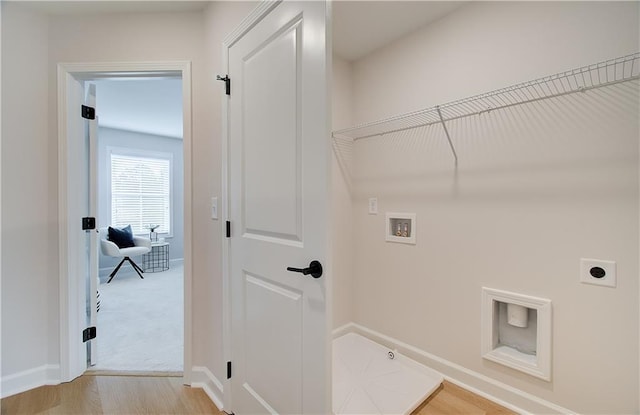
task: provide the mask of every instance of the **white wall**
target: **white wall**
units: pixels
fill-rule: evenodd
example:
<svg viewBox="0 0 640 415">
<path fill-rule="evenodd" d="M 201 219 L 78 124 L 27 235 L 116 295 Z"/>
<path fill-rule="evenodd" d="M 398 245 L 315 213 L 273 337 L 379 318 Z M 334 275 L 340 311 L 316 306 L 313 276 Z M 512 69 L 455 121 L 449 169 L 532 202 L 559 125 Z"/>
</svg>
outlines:
<svg viewBox="0 0 640 415">
<path fill-rule="evenodd" d="M 194 325 L 204 328 L 198 333 L 199 339 L 198 344 L 194 345 L 194 353 L 205 358 L 202 364 L 208 366 L 220 381 L 226 380 L 226 363 L 223 359 L 223 343 L 222 334 L 223 322 L 222 309 L 224 293 L 222 289 L 222 232 L 224 228 L 223 217 L 216 221 L 210 219 L 210 196 L 219 196 L 219 209 L 221 209 L 221 164 L 222 157 L 221 148 L 222 102 L 226 97 L 223 82 L 215 80 L 217 74 L 223 75 L 227 73 L 222 64 L 222 43 L 227 34 L 237 27 L 255 6 L 256 2 L 216 2 L 210 4 L 204 13 L 205 35 L 206 83 L 200 93 L 202 97 L 202 105 L 196 109 L 200 116 L 202 122 L 200 126 L 206 133 L 206 139 L 199 141 L 193 152 L 194 169 L 193 186 L 198 190 L 193 192 L 193 207 L 194 217 L 203 218 L 194 229 L 194 253 L 199 259 L 194 265 L 194 272 L 208 277 L 199 280 L 198 285 L 194 287 L 194 301 L 200 308 L 198 313 L 194 313 Z"/>
<path fill-rule="evenodd" d="M 455 100 L 525 81 L 637 51 L 638 13 L 632 9 L 634 2 L 615 1 L 611 2 L 550 2 L 541 6 L 535 2 L 483 2 L 463 7 L 428 27 L 418 31 L 354 63 L 354 91 L 358 102 L 367 102 L 367 106 L 355 105 L 354 114 L 356 124 Z"/>
<path fill-rule="evenodd" d="M 2 100 L 4 104 L 2 108 L 2 256 L 2 377 L 42 367 L 48 363 L 47 337 L 49 333 L 48 300 L 51 294 L 57 293 L 57 263 L 51 264 L 50 259 L 57 254 L 56 248 L 48 243 L 51 229 L 56 227 L 48 210 L 50 198 L 48 183 L 49 168 L 48 151 L 55 151 L 48 138 L 47 113 L 47 21 L 42 17 L 20 10 L 12 4 L 2 2 Z M 3 394 L 12 384 L 3 381 Z"/>
<path fill-rule="evenodd" d="M 356 321 L 484 374 L 580 412 L 638 412 L 638 261 L 637 96 L 618 90 L 614 93 L 594 93 L 585 106 L 570 99 L 560 105 L 542 103 L 533 111 L 514 110 L 505 115 L 452 127 L 462 157 L 455 195 L 448 155 L 434 140 L 389 141 L 386 148 L 361 149 L 372 164 L 356 162 L 359 184 L 366 184 L 356 194 L 354 225 L 358 233 L 354 312 Z M 196 13 L 55 17 L 48 23 L 43 17 L 17 10 L 20 6 L 2 3 L 2 54 L 3 66 L 2 113 L 2 277 L 2 377 L 58 361 L 57 232 L 56 62 L 187 60 L 193 61 L 193 156 L 194 364 L 207 367 L 223 380 L 220 253 L 221 223 L 209 220 L 209 199 L 220 194 L 220 123 L 221 85 L 214 81 L 215 73 L 222 73 L 220 43 L 255 4 L 216 2 L 203 15 Z M 597 3 L 485 3 L 468 6 L 404 41 L 358 62 L 353 69 L 355 122 L 435 104 L 637 50 L 637 3 Z M 486 285 L 548 297 L 554 301 L 554 380 L 550 385 L 479 359 L 479 286 Z M 366 216 L 366 196 L 378 195 L 381 210 L 417 210 L 421 229 L 415 249 L 382 243 L 382 216 Z M 577 261 L 581 255 L 618 260 L 618 289 L 577 285 Z M 421 160 L 420 145 L 442 152 L 438 175 L 420 176 L 423 162 L 435 163 L 431 155 Z M 48 127 L 44 118 L 23 119 L 24 108 L 49 116 Z M 42 262 L 31 260 L 33 251 L 45 252 Z M 401 162 L 386 163 L 388 154 L 397 154 Z M 390 68 L 397 76 L 395 82 L 387 81 Z M 28 154 L 31 164 L 18 163 Z M 583 162 L 597 160 L 601 167 Z M 593 194 L 607 195 L 594 201 Z"/>
<path fill-rule="evenodd" d="M 332 196 L 332 230 L 333 238 L 332 242 L 333 274 L 333 327 L 337 328 L 354 320 L 352 305 L 354 296 L 353 285 L 353 227 L 350 172 L 352 165 L 352 146 L 346 141 L 339 139 L 333 142 L 331 182 Z M 352 89 L 352 68 L 350 63 L 334 55 L 333 60 L 332 85 L 332 124 L 334 130 L 350 127 L 352 123 L 353 94 Z"/>
<path fill-rule="evenodd" d="M 580 413 L 638 413 L 638 250 L 638 84 L 628 84 L 451 122 L 449 128 L 461 160 L 457 172 L 440 126 L 355 143 L 354 241 L 355 263 L 355 322 L 400 340 L 480 374 Z M 354 122 L 359 123 L 431 106 L 569 69 L 638 51 L 638 2 L 474 2 L 437 22 L 353 64 Z M 551 299 L 553 303 L 553 368 L 551 384 L 480 358 L 480 305 L 482 285 Z M 384 211 L 416 212 L 419 229 L 416 246 L 384 242 Z M 617 260 L 618 286 L 614 289 L 578 283 L 580 257 Z M 380 215 L 367 215 L 367 197 L 378 196 Z"/>
<path fill-rule="evenodd" d="M 201 97 L 198 93 L 203 87 L 205 80 L 203 35 L 204 31 L 204 23 L 201 13 L 190 13 L 124 14 L 51 16 L 49 20 L 49 61 L 48 65 L 50 122 L 49 127 L 50 142 L 57 143 L 57 114 L 56 65 L 61 62 L 106 62 L 187 60 L 192 62 L 193 137 L 194 147 L 196 142 L 206 139 L 205 132 L 197 128 L 201 120 L 195 110 L 201 103 Z M 57 170 L 55 149 L 49 152 L 50 168 L 49 174 L 51 188 L 56 190 Z M 56 297 L 51 303 L 50 313 L 57 314 L 59 305 Z M 193 278 L 194 283 L 208 276 L 194 273 Z M 194 365 L 203 360 L 202 356 L 192 355 Z M 51 347 L 59 342 L 58 337 L 50 339 Z M 56 319 L 54 329 L 57 335 L 58 322 Z M 194 304 L 193 309 L 197 314 L 198 304 Z M 202 328 L 195 326 L 194 333 Z M 199 338 L 194 338 L 192 342 L 197 343 Z M 193 261 L 199 260 L 194 254 Z M 194 217 L 194 224 L 199 219 Z M 53 205 L 52 210 L 58 210 Z"/>
<path fill-rule="evenodd" d="M 214 74 L 225 72 L 220 68 L 222 40 L 256 4 L 248 2 L 215 2 L 204 12 L 181 13 L 76 15 L 47 17 L 23 11 L 22 5 L 2 2 L 3 101 L 15 104 L 2 107 L 2 198 L 3 202 L 2 217 L 3 226 L 2 357 L 3 386 L 5 378 L 49 364 L 59 364 L 58 238 L 57 149 L 57 106 L 56 65 L 60 62 L 102 62 L 187 60 L 192 62 L 192 118 L 193 122 L 192 165 L 187 174 L 193 174 L 192 192 L 193 302 L 193 329 L 192 350 L 193 366 L 205 366 L 220 380 L 225 379 L 222 351 L 222 304 L 220 256 L 221 223 L 210 219 L 210 196 L 220 194 L 220 105 L 223 94 Z"/>
</svg>

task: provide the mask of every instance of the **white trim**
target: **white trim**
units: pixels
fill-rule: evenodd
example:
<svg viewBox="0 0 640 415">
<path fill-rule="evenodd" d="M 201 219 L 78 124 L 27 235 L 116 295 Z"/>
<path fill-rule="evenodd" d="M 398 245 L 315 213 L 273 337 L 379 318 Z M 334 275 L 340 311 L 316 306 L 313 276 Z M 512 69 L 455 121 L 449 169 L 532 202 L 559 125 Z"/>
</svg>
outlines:
<svg viewBox="0 0 640 415">
<path fill-rule="evenodd" d="M 222 218 L 220 235 L 222 239 L 221 247 L 222 271 L 222 288 L 223 292 L 222 299 L 222 331 L 223 361 L 232 361 L 231 308 L 230 300 L 231 296 L 230 265 L 229 257 L 230 253 L 230 239 L 226 237 L 225 227 L 226 223 L 229 219 L 229 188 L 228 184 L 229 152 L 228 119 L 228 96 L 222 95 L 222 115 L 221 119 L 222 123 L 221 148 L 221 189 L 220 218 Z M 226 379 L 223 386 L 227 388 L 227 393 L 223 395 L 224 403 L 223 407 L 232 408 L 232 388 L 230 379 Z M 229 46 L 225 43 L 222 48 L 223 52 L 223 56 L 222 60 L 224 69 L 227 74 L 229 70 L 228 53 Z"/>
<path fill-rule="evenodd" d="M 183 111 L 183 133 L 184 187 L 183 191 L 184 205 L 183 215 L 184 219 L 183 244 L 184 272 L 183 276 L 184 282 L 184 361 L 183 365 L 184 371 L 183 380 L 185 384 L 190 384 L 191 373 L 189 369 L 192 365 L 192 285 L 192 271 L 193 267 L 192 256 L 192 231 L 193 227 L 192 216 L 192 147 L 193 143 L 192 130 L 192 101 L 191 90 L 192 86 L 191 71 L 191 62 L 184 62 L 182 71 Z"/>
<path fill-rule="evenodd" d="M 636 408 L 640 407 L 640 382 L 638 382 L 638 392 L 636 404 Z M 640 376 L 640 346 L 636 351 L 639 357 L 638 361 L 637 372 Z M 640 284 L 637 289 L 636 298 L 640 298 Z M 638 326 L 640 327 L 640 308 L 636 308 L 639 317 L 638 322 Z M 639 181 L 640 184 L 640 164 L 638 164 L 638 168 L 637 172 Z M 638 343 L 635 344 L 640 344 L 640 329 L 638 331 Z M 640 267 L 640 254 L 638 257 L 638 270 Z M 635 17 L 640 19 L 640 9 Z M 640 145 L 636 156 L 640 157 Z M 636 230 L 640 236 L 640 224 Z M 640 275 L 636 275 L 633 279 L 638 280 L 640 277 Z M 638 117 L 640 120 L 640 107 L 638 110 Z M 640 208 L 638 211 L 640 217 Z M 640 40 L 640 36 L 638 36 L 638 40 Z"/>
<path fill-rule="evenodd" d="M 222 200 L 220 204 L 220 216 L 223 221 L 221 224 L 222 251 L 221 255 L 222 263 L 222 287 L 223 291 L 222 300 L 222 316 L 223 330 L 222 334 L 223 352 L 223 361 L 232 361 L 233 356 L 232 349 L 231 320 L 231 306 L 230 299 L 231 295 L 230 270 L 230 263 L 229 259 L 230 249 L 230 240 L 226 236 L 225 228 L 226 223 L 229 219 L 229 189 L 228 180 L 229 176 L 228 172 L 229 164 L 229 142 L 228 127 L 229 107 L 228 96 L 222 94 L 222 114 L 221 119 L 222 123 L 221 148 L 221 190 Z M 223 406 L 227 408 L 232 408 L 232 383 L 229 378 L 224 381 L 224 387 L 227 388 L 227 393 L 223 395 Z M 230 46 L 226 39 L 223 41 L 222 56 L 222 66 L 227 75 L 229 72 L 229 59 L 228 55 Z"/>
<path fill-rule="evenodd" d="M 70 339 L 72 328 L 79 328 L 80 313 L 71 304 L 70 298 L 72 297 L 68 262 L 70 249 L 67 245 L 68 241 L 68 220 L 67 216 L 68 200 L 67 145 L 67 111 L 68 89 L 72 82 L 71 75 L 62 65 L 58 65 L 58 181 L 58 204 L 59 226 L 59 257 L 60 335 L 60 376 L 62 381 L 69 381 L 77 376 L 79 369 L 72 366 L 75 361 L 74 356 L 78 355 L 78 347 Z"/>
<path fill-rule="evenodd" d="M 75 63 L 59 63 L 58 68 L 62 67 L 67 72 L 77 74 L 77 79 L 86 80 L 92 80 L 110 78 L 118 78 L 126 74 L 129 76 L 168 77 L 184 76 L 186 67 L 190 71 L 191 61 L 146 61 L 144 62 L 97 62 Z"/>
<path fill-rule="evenodd" d="M 70 342 L 71 334 L 79 330 L 82 325 L 76 308 L 84 310 L 85 304 L 78 305 L 80 296 L 75 292 L 71 295 L 71 289 L 78 285 L 68 273 L 70 253 L 80 251 L 68 246 L 67 199 L 68 195 L 67 144 L 67 118 L 68 114 L 67 89 L 73 80 L 89 80 L 122 76 L 141 75 L 156 77 L 173 76 L 181 76 L 183 89 L 183 140 L 184 174 L 184 367 L 183 383 L 189 384 L 191 379 L 192 343 L 192 200 L 192 131 L 191 61 L 154 61 L 150 62 L 110 62 L 58 63 L 58 192 L 59 226 L 60 328 L 60 381 L 69 381 L 81 374 L 85 369 L 77 367 L 78 346 Z"/>
<path fill-rule="evenodd" d="M 2 184 L 1 186 L 2 180 L 1 175 L 2 169 L 1 167 L 2 163 L 1 150 L 2 146 L 0 144 L 0 235 L 2 235 L 1 229 L 2 207 L 2 190 L 1 192 Z M 2 122 L 2 87 L 0 82 L 0 143 L 2 143 L 2 130 L 1 126 Z M 2 57 L 0 52 L 0 80 L 2 79 Z M 0 264 L 2 263 L 2 245 L 1 241 L 2 239 L 0 236 Z M 1 284 L 2 278 L 2 268 L 0 265 L 0 293 L 2 292 Z M 2 351 L 2 343 L 0 340 L 0 356 L 3 356 Z M 2 20 L 2 8 L 0 5 L 0 23 Z M 0 359 L 0 373 L 2 373 L 2 359 Z M 0 29 L 0 46 L 2 43 L 2 34 Z M 0 384 L 0 399 L 2 396 L 2 391 L 3 389 Z M 2 302 L 0 298 L 0 310 L 3 310 L 1 304 Z M 0 322 L 1 320 L 2 312 L 0 311 Z"/>
<path fill-rule="evenodd" d="M 223 401 L 224 393 L 223 385 L 213 374 L 208 368 L 201 366 L 194 366 L 191 371 L 192 377 L 191 387 L 196 388 L 201 388 L 218 408 L 220 410 L 224 409 Z"/>
<path fill-rule="evenodd" d="M 1 393 L 0 397 L 4 398 L 39 387 L 43 385 L 56 385 L 60 383 L 60 365 L 42 365 L 42 366 L 27 370 L 14 374 L 2 377 L 0 389 Z"/>
<path fill-rule="evenodd" d="M 184 384 L 190 384 L 191 372 L 188 368 L 192 367 L 192 337 L 193 333 L 192 324 L 192 273 L 193 269 L 192 254 L 192 231 L 193 227 L 192 208 L 192 177 L 193 173 L 192 158 L 192 147 L 193 143 L 192 130 L 192 101 L 191 90 L 192 86 L 191 71 L 191 62 L 184 62 L 182 74 L 183 108 L 183 138 L 184 182 L 183 197 L 184 209 L 183 214 L 184 220 L 183 243 L 184 275 L 183 273 L 184 283 L 184 371 L 183 380 Z"/>
<path fill-rule="evenodd" d="M 273 9 L 283 1 L 281 0 L 262 0 L 241 22 L 237 27 L 224 38 L 223 43 L 223 57 L 224 55 L 223 67 L 228 69 L 228 64 L 226 51 L 249 31 L 253 27 L 267 15 Z"/>
<path fill-rule="evenodd" d="M 339 327 L 334 329 L 332 332 L 332 338 L 335 339 L 351 332 L 355 332 L 354 327 L 357 326 L 355 323 L 351 322 L 343 325 Z"/>
<path fill-rule="evenodd" d="M 170 266 L 170 270 L 172 266 L 183 266 L 184 264 L 184 258 L 177 258 L 173 259 L 171 259 L 169 260 Z"/>
<path fill-rule="evenodd" d="M 573 415 L 575 412 L 516 388 L 469 369 L 386 335 L 352 322 L 333 330 L 334 337 L 340 333 L 355 332 L 389 348 L 396 349 L 406 356 L 420 363 L 441 373 L 445 379 L 474 393 L 521 414 L 555 413 Z"/>
</svg>

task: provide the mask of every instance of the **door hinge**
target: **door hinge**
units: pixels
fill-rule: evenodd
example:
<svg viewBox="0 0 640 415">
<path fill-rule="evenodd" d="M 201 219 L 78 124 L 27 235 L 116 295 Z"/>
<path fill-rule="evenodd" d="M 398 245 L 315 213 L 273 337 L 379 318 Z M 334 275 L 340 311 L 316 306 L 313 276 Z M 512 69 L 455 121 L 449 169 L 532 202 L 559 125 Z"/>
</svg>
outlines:
<svg viewBox="0 0 640 415">
<path fill-rule="evenodd" d="M 81 107 L 81 114 L 83 118 L 91 120 L 95 120 L 95 108 L 83 105 Z"/>
<path fill-rule="evenodd" d="M 82 331 L 83 342 L 86 342 L 92 339 L 96 339 L 97 333 L 96 327 L 89 327 Z"/>
<path fill-rule="evenodd" d="M 93 217 L 83 217 L 82 220 L 82 230 L 91 230 L 95 229 L 96 225 L 96 219 Z"/>
<path fill-rule="evenodd" d="M 233 362 L 229 361 L 227 363 L 227 379 L 230 379 L 232 376 L 232 363 Z"/>
<path fill-rule="evenodd" d="M 229 238 L 231 237 L 231 223 L 230 221 L 226 221 L 226 237 Z"/>
<path fill-rule="evenodd" d="M 231 81 L 228 75 L 226 75 L 223 77 L 222 77 L 219 75 L 217 75 L 216 79 L 220 81 L 224 81 L 225 83 L 226 91 L 226 95 L 230 95 L 231 93 Z"/>
</svg>

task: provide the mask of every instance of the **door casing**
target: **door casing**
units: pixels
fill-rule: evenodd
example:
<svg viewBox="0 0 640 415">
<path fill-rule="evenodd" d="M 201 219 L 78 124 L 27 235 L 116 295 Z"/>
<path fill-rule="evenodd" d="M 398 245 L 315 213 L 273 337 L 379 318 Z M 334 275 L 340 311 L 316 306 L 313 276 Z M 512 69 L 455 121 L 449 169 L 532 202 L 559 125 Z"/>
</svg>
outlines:
<svg viewBox="0 0 640 415">
<path fill-rule="evenodd" d="M 79 252 L 84 252 L 81 245 L 68 237 L 70 231 L 79 227 L 81 223 L 68 223 L 68 202 L 69 192 L 73 190 L 73 176 L 82 170 L 81 161 L 68 159 L 68 134 L 73 134 L 73 128 L 68 124 L 69 114 L 77 110 L 80 121 L 79 109 L 82 102 L 77 102 L 70 90 L 74 82 L 126 76 L 162 77 L 169 76 L 180 76 L 182 80 L 183 130 L 184 166 L 184 362 L 183 383 L 191 384 L 192 294 L 192 226 L 191 203 L 192 198 L 191 153 L 192 144 L 191 105 L 191 61 L 159 61 L 149 62 L 60 63 L 57 68 L 58 78 L 58 204 L 59 226 L 59 289 L 60 353 L 60 380 L 65 383 L 83 374 L 86 369 L 86 361 L 82 360 L 84 344 L 78 341 L 86 324 L 85 311 L 86 292 L 80 288 L 84 282 L 80 272 L 71 268 Z"/>
</svg>

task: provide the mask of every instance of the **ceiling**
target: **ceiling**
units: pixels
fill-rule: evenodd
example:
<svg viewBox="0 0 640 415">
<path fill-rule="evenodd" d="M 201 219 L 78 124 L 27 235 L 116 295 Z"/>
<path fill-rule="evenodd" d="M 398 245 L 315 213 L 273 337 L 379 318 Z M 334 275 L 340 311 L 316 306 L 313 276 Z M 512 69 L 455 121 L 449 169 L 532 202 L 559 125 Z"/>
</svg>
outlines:
<svg viewBox="0 0 640 415">
<path fill-rule="evenodd" d="M 94 81 L 96 85 L 96 110 L 100 126 L 176 138 L 182 138 L 183 130 L 182 107 L 182 80 L 178 78 L 174 79 L 162 79 L 147 78 L 143 79 L 106 80 Z"/>
<path fill-rule="evenodd" d="M 332 4 L 333 12 L 333 48 L 335 53 L 342 58 L 351 61 L 362 58 L 376 49 L 386 45 L 419 28 L 437 20 L 469 2 L 452 0 L 438 1 L 405 1 L 401 0 L 367 1 L 334 0 Z M 163 1 L 151 0 L 75 0 L 69 1 L 46 0 L 42 1 L 18 1 L 25 7 L 50 15 L 70 15 L 124 13 L 179 12 L 194 12 L 204 10 L 211 1 L 207 0 L 194 1 L 190 0 L 167 0 Z"/>
<path fill-rule="evenodd" d="M 338 0 L 333 2 L 333 50 L 336 55 L 349 61 L 355 61 L 384 46 L 420 28 L 437 20 L 469 2 L 461 1 L 346 1 Z M 182 138 L 182 100 L 181 81 L 177 79 L 129 79 L 125 80 L 97 80 L 97 111 L 102 126 L 172 137 Z M 91 0 L 63 1 L 50 0 L 46 1 L 20 1 L 21 5 L 49 15 L 67 15 L 125 13 L 172 12 L 203 11 L 210 1 L 159 1 L 151 0 L 95 1 Z"/>
<path fill-rule="evenodd" d="M 75 0 L 69 1 L 47 0 L 42 1 L 20 0 L 12 0 L 16 2 L 20 2 L 22 6 L 45 14 L 54 15 L 77 15 L 98 14 L 121 13 L 140 13 L 163 12 L 191 12 L 204 10 L 209 1 L 191 1 L 187 0 L 183 1 L 178 0 L 174 1 L 138 0 L 131 1 L 125 0 Z"/>
<path fill-rule="evenodd" d="M 335 1 L 333 5 L 333 50 L 336 55 L 349 61 L 357 60 L 421 27 L 437 20 L 469 2 L 461 1 Z"/>
</svg>

